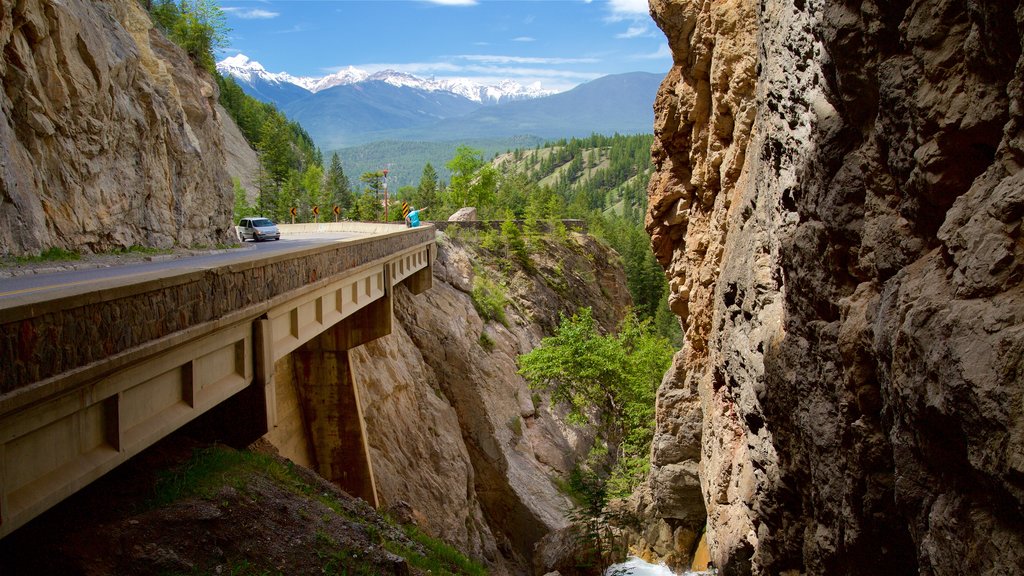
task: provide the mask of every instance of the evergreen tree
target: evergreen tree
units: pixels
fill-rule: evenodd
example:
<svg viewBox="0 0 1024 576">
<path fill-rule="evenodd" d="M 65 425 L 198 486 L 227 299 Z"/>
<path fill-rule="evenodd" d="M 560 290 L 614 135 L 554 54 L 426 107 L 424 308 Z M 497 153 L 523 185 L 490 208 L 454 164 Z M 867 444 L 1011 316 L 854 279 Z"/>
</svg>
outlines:
<svg viewBox="0 0 1024 576">
<path fill-rule="evenodd" d="M 353 196 L 348 179 L 344 172 L 338 153 L 334 152 L 332 155 L 330 165 L 326 173 L 324 187 L 329 203 L 333 206 L 339 206 L 345 214 L 351 209 L 353 202 Z"/>
<path fill-rule="evenodd" d="M 432 206 L 438 209 L 438 177 L 436 171 L 432 165 L 428 162 L 423 169 L 419 184 L 414 195 L 412 197 L 412 204 L 416 207 L 423 207 Z"/>
<path fill-rule="evenodd" d="M 527 266 L 530 264 L 528 251 L 520 229 L 515 219 L 514 213 L 510 209 L 506 211 L 504 219 L 501 225 L 501 233 L 504 243 L 508 250 L 507 256 L 514 256 L 522 265 Z"/>
<path fill-rule="evenodd" d="M 320 210 L 320 216 L 319 220 L 324 221 L 329 219 L 331 207 L 327 205 L 327 195 L 322 187 L 323 175 L 323 171 L 320 165 L 311 163 L 307 167 L 301 178 L 301 186 L 305 196 L 305 202 L 311 208 L 316 205 Z M 317 221 L 316 216 L 311 219 Z"/>
<path fill-rule="evenodd" d="M 366 172 L 361 175 L 360 179 L 365 185 L 364 191 L 359 203 L 360 219 L 366 221 L 381 221 L 381 208 L 383 199 L 384 181 L 384 175 L 383 171 L 377 171 L 375 172 Z M 366 198 L 372 199 L 374 203 L 370 204 Z"/>
</svg>

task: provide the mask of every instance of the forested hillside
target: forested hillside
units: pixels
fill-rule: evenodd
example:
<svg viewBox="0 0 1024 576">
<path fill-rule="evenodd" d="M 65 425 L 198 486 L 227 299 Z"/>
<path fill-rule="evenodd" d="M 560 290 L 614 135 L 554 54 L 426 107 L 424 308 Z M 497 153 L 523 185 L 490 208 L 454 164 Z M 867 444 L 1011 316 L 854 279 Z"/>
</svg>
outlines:
<svg viewBox="0 0 1024 576">
<path fill-rule="evenodd" d="M 586 138 L 565 139 L 528 149 L 515 149 L 486 162 L 482 151 L 461 145 L 445 166 L 451 175 L 449 184 L 438 181 L 437 168 L 430 164 L 425 167 L 419 186 L 399 189 L 396 195 L 418 207 L 429 206 L 426 216 L 428 220 L 443 220 L 462 206 L 476 206 L 480 219 L 522 220 L 527 234 L 537 220 L 584 219 L 591 233 L 611 245 L 623 258 L 628 284 L 638 316 L 654 320 L 659 332 L 680 344 L 679 324 L 667 309 L 667 282 L 649 247 L 650 240 L 643 228 L 643 215 L 646 209 L 646 187 L 651 173 L 650 148 L 653 137 L 649 135 L 613 136 L 593 135 Z"/>
<path fill-rule="evenodd" d="M 660 332 L 670 337 L 678 345 L 680 338 L 678 324 L 667 308 L 667 282 L 649 247 L 650 240 L 643 228 L 643 219 L 646 208 L 646 187 L 651 174 L 650 148 L 653 135 L 609 136 L 593 135 L 587 138 L 563 140 L 529 150 L 518 150 L 495 159 L 494 163 L 504 174 L 520 174 L 540 188 L 550 188 L 560 200 L 561 217 L 585 219 L 591 233 L 608 242 L 623 257 L 629 287 L 639 316 L 654 319 Z"/>
<path fill-rule="evenodd" d="M 343 170 L 339 157 L 335 153 L 326 167 L 321 153 L 302 126 L 289 120 L 272 104 L 261 102 L 243 92 L 233 78 L 217 75 L 220 92 L 220 102 L 233 118 L 246 138 L 257 151 L 259 158 L 259 173 L 256 178 L 258 190 L 243 190 L 235 183 L 235 216 L 257 213 L 281 221 L 289 221 L 292 206 L 298 209 L 300 222 L 312 220 L 312 206 L 321 206 L 326 214 L 330 207 L 336 205 L 347 211 L 353 206 L 353 198 L 348 179 Z"/>
</svg>

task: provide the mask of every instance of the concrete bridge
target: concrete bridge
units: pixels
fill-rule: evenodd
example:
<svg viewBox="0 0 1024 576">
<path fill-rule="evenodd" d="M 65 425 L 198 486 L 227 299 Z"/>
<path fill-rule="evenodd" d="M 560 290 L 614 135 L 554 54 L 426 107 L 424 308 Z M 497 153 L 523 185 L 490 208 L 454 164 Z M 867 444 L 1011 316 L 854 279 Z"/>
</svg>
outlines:
<svg viewBox="0 0 1024 576">
<path fill-rule="evenodd" d="M 411 229 L 393 225 L 375 225 L 373 235 L 266 257 L 239 256 L 236 261 L 215 267 L 171 273 L 84 290 L 69 289 L 56 296 L 19 298 L 16 303 L 0 303 L 0 537 L 4 536 L 162 438 L 212 409 L 239 437 L 252 440 L 264 435 L 286 456 L 315 469 L 351 493 L 377 505 L 373 473 L 364 435 L 358 391 L 353 385 L 347 350 L 391 332 L 393 287 L 402 282 L 416 295 L 432 286 L 432 262 L 436 253 L 433 226 Z M 286 236 L 302 229 L 283 230 Z"/>
</svg>

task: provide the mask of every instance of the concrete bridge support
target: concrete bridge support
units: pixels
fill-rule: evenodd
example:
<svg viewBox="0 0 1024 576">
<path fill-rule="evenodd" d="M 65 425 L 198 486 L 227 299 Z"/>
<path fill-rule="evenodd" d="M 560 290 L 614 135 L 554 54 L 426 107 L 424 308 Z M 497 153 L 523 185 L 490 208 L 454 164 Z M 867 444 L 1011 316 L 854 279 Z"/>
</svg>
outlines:
<svg viewBox="0 0 1024 576">
<path fill-rule="evenodd" d="M 322 476 L 334 482 L 351 494 L 362 498 L 375 507 L 379 504 L 365 431 L 359 394 L 351 370 L 348 350 L 391 332 L 392 310 L 391 289 L 386 296 L 374 302 L 302 345 L 276 365 L 275 378 L 279 402 L 293 408 L 277 420 L 267 437 L 283 455 L 314 469 Z M 297 432 L 301 432 L 302 438 L 295 438 Z"/>
</svg>

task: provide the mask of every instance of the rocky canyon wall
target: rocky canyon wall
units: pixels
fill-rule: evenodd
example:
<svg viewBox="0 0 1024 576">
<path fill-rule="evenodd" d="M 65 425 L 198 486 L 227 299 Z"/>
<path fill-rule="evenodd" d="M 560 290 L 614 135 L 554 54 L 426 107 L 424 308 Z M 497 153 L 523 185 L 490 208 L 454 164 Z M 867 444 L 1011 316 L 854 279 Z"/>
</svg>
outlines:
<svg viewBox="0 0 1024 576">
<path fill-rule="evenodd" d="M 1024 574 L 1024 379 L 1024 314 L 1022 220 L 1024 209 L 1022 106 L 1024 6 L 1016 2 L 771 0 L 650 0 L 652 14 L 668 38 L 675 62 L 657 97 L 648 232 L 671 283 L 670 307 L 684 320 L 686 341 L 660 391 L 648 508 L 670 526 L 692 526 L 699 511 L 693 496 L 702 495 L 712 559 L 724 574 Z"/>
<path fill-rule="evenodd" d="M 363 399 L 363 413 L 382 507 L 392 507 L 403 501 L 411 507 L 411 515 L 426 531 L 489 563 L 493 574 L 530 574 L 534 544 L 548 532 L 565 527 L 570 503 L 555 481 L 564 479 L 591 447 L 593 436 L 566 424 L 563 414 L 542 395 L 532 392 L 517 372 L 516 357 L 536 347 L 557 326 L 560 314 L 571 314 L 583 305 L 592 307 L 595 319 L 606 329 L 615 329 L 630 301 L 619 257 L 587 236 L 572 234 L 568 242 L 548 242 L 532 254 L 530 269 L 514 263 L 516 259 L 486 252 L 460 239 L 439 236 L 433 288 L 414 297 L 402 286 L 396 287 L 394 333 L 352 351 L 353 371 Z M 471 295 L 485 277 L 506 287 L 505 321 L 480 316 Z"/>
<path fill-rule="evenodd" d="M 196 69 L 185 53 L 155 30 L 147 14 L 136 0 L 22 0 L 0 4 L 0 189 L 0 255 L 30 255 L 50 247 L 93 252 L 138 245 L 157 246 L 212 244 L 230 240 L 232 189 L 225 167 L 221 123 L 231 121 L 217 111 L 217 87 L 210 77 Z"/>
</svg>

